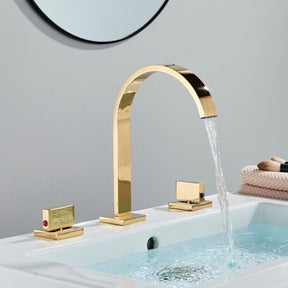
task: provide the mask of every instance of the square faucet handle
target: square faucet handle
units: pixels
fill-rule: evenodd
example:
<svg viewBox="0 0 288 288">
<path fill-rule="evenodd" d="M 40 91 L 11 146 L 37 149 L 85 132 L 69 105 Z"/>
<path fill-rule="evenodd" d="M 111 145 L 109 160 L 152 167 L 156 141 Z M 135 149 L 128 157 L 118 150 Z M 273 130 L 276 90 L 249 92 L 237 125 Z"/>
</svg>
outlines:
<svg viewBox="0 0 288 288">
<path fill-rule="evenodd" d="M 34 230 L 34 238 L 41 238 L 53 240 L 61 240 L 77 236 L 83 235 L 84 231 L 83 227 L 74 227 L 75 222 L 74 205 L 68 205 L 54 208 L 47 209 L 43 209 L 42 214 L 42 226 L 43 224 L 42 230 Z"/>
<path fill-rule="evenodd" d="M 43 209 L 42 214 L 42 218 L 43 230 L 50 231 L 61 229 L 65 228 L 70 227 L 75 224 L 74 205 L 69 205 L 65 206 L 47 209 Z"/>
<path fill-rule="evenodd" d="M 204 195 L 205 191 L 204 182 L 189 182 L 177 181 L 176 184 L 176 197 L 177 201 L 182 201 L 189 202 L 198 203 L 205 200 Z"/>
</svg>

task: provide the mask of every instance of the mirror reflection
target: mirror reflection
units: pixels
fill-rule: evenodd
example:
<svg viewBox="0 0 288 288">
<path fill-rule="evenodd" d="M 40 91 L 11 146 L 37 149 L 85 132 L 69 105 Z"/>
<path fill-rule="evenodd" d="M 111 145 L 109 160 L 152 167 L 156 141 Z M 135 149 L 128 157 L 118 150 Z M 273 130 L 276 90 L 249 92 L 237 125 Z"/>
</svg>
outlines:
<svg viewBox="0 0 288 288">
<path fill-rule="evenodd" d="M 100 43 L 111 43 L 126 39 L 138 33 L 150 24 L 159 14 L 167 4 L 168 0 L 79 0 L 32 0 L 37 10 L 49 20 L 53 22 L 57 27 L 75 37 L 88 41 Z"/>
</svg>

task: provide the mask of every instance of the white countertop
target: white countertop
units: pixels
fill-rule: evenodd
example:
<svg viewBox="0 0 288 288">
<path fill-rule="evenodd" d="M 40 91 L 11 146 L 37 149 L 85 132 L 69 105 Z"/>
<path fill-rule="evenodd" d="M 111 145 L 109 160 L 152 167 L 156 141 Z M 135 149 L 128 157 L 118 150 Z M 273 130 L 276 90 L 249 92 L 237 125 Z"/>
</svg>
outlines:
<svg viewBox="0 0 288 288">
<path fill-rule="evenodd" d="M 63 264 L 50 262 L 30 256 L 39 251 L 56 247 L 65 247 L 68 245 L 83 245 L 97 239 L 111 238 L 117 234 L 140 230 L 148 226 L 155 226 L 193 217 L 200 217 L 205 214 L 210 213 L 219 213 L 219 207 L 217 195 L 212 195 L 205 198 L 213 201 L 213 207 L 208 209 L 192 212 L 169 212 L 167 206 L 163 206 L 137 211 L 137 213 L 146 214 L 147 218 L 146 222 L 138 223 L 123 227 L 106 224 L 100 224 L 98 220 L 90 221 L 76 225 L 84 228 L 84 235 L 73 238 L 58 241 L 50 240 L 34 239 L 33 233 L 6 238 L 0 240 L 0 276 L 3 287 L 51 287 L 51 285 L 56 288 L 65 287 L 111 287 L 117 284 L 117 277 L 104 275 L 99 274 L 97 279 L 89 277 L 90 270 L 82 274 L 76 269 L 70 266 Z M 253 287 L 261 283 L 261 287 L 286 287 L 288 282 L 288 263 L 286 258 L 277 261 L 277 269 L 272 267 L 269 263 L 261 265 L 261 269 L 258 268 L 252 269 L 255 273 L 245 275 L 247 271 L 242 271 L 234 275 L 214 280 L 199 285 L 196 287 L 245 287 Z M 228 193 L 229 204 L 231 208 L 237 205 L 245 205 L 250 202 L 256 201 L 276 203 L 288 206 L 288 202 L 252 197 L 236 195 Z M 153 285 L 144 283 L 133 280 L 125 279 L 126 287 L 156 287 Z"/>
</svg>

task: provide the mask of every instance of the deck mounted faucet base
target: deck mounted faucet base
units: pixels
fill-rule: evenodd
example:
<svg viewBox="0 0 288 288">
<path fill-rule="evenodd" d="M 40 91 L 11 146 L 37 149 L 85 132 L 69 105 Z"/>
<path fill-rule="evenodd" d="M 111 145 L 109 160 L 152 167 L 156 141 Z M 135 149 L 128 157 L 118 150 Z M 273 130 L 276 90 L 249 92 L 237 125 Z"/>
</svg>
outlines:
<svg viewBox="0 0 288 288">
<path fill-rule="evenodd" d="M 169 209 L 183 210 L 186 211 L 195 211 L 212 207 L 212 201 L 205 201 L 205 200 L 198 203 L 191 203 L 184 201 L 170 202 L 169 205 Z"/>
<path fill-rule="evenodd" d="M 61 240 L 70 238 L 83 235 L 84 233 L 84 229 L 81 227 L 68 227 L 70 228 L 60 229 L 56 231 L 50 231 L 52 232 L 41 230 L 34 230 L 34 237 L 37 238 L 42 238 L 52 240 Z"/>
<path fill-rule="evenodd" d="M 101 223 L 105 223 L 117 225 L 123 226 L 139 222 L 147 220 L 146 219 L 146 215 L 141 214 L 131 213 L 129 217 L 122 219 L 124 218 L 113 216 L 115 215 L 104 216 L 100 216 L 100 221 Z"/>
</svg>

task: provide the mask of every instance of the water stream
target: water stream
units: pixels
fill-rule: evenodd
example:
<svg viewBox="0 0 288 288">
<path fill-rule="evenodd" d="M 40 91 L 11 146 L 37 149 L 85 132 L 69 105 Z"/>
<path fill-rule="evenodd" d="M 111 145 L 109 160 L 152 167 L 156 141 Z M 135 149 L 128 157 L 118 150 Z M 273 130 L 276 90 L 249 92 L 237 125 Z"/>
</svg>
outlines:
<svg viewBox="0 0 288 288">
<path fill-rule="evenodd" d="M 220 205 L 220 215 L 224 228 L 223 232 L 194 238 L 168 245 L 163 245 L 155 249 L 128 254 L 121 257 L 101 262 L 90 263 L 84 266 L 86 268 L 122 276 L 155 284 L 156 285 L 160 284 L 169 287 L 190 287 L 192 285 L 201 283 L 251 267 L 286 256 L 288 257 L 288 246 L 287 242 L 288 232 L 287 227 L 273 225 L 260 221 L 251 222 L 248 226 L 232 230 L 229 206 L 226 187 L 220 159 L 220 154 L 217 136 L 216 121 L 215 117 L 204 119 L 215 165 L 216 183 L 218 193 L 218 197 Z M 222 252 L 227 248 L 227 253 Z M 234 262 L 234 257 L 238 261 Z M 222 264 L 227 262 L 227 266 Z M 235 244 L 233 240 L 234 235 Z"/>
<path fill-rule="evenodd" d="M 216 117 L 209 118 L 205 118 L 204 121 L 208 136 L 209 140 L 214 161 L 215 169 L 216 183 L 216 187 L 218 191 L 218 197 L 220 205 L 220 214 L 224 229 L 225 235 L 225 240 L 227 245 L 229 261 L 230 261 L 229 265 L 234 265 L 233 252 L 232 226 L 229 208 L 229 205 L 227 197 L 227 193 L 224 176 L 222 169 L 221 163 L 220 152 L 218 143 L 216 121 Z"/>
</svg>

